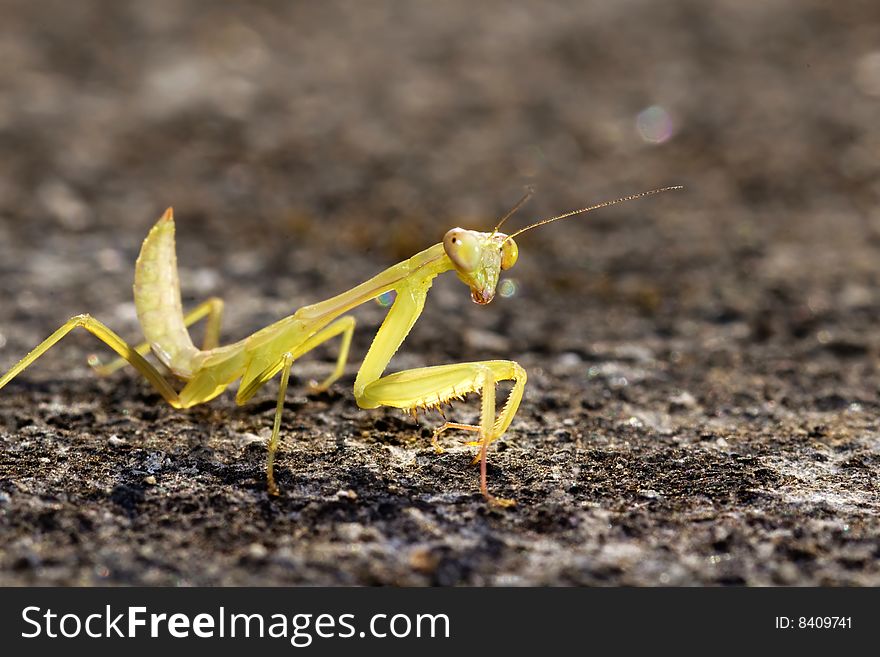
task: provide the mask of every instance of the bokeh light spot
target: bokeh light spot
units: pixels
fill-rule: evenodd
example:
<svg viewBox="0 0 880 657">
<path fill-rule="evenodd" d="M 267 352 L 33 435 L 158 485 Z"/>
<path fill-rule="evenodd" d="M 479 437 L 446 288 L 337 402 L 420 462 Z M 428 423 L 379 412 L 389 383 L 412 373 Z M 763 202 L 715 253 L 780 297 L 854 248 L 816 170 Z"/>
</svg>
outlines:
<svg viewBox="0 0 880 657">
<path fill-rule="evenodd" d="M 855 79 L 856 84 L 863 93 L 870 96 L 880 97 L 880 51 L 875 51 L 865 55 L 856 62 Z"/>
<path fill-rule="evenodd" d="M 657 144 L 663 143 L 669 140 L 674 134 L 673 122 L 669 113 L 662 107 L 658 105 L 653 105 L 641 111 L 638 115 L 636 121 L 637 130 L 644 141 Z"/>
<path fill-rule="evenodd" d="M 393 303 L 396 297 L 396 293 L 394 290 L 390 290 L 376 297 L 376 301 L 381 307 L 385 308 L 390 307 Z"/>
<path fill-rule="evenodd" d="M 512 279 L 505 279 L 498 285 L 498 292 L 502 297 L 507 298 L 514 296 L 517 292 L 518 288 L 518 285 L 516 281 Z"/>
</svg>

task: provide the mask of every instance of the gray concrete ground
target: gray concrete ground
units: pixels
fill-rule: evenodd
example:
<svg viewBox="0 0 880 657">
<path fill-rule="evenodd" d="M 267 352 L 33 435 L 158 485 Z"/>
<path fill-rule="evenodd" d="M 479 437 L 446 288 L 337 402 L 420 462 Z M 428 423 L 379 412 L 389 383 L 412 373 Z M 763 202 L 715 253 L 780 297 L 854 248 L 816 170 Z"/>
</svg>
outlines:
<svg viewBox="0 0 880 657">
<path fill-rule="evenodd" d="M 491 509 L 480 498 L 471 450 L 450 433 L 445 454 L 435 456 L 428 439 L 441 417 L 358 410 L 351 391 L 354 374 L 384 311 L 372 302 L 360 310 L 349 371 L 327 394 L 308 395 L 304 383 L 330 369 L 335 349 L 322 349 L 297 364 L 284 418 L 277 500 L 264 491 L 265 441 L 272 423 L 276 383 L 239 408 L 229 394 L 189 411 L 173 411 L 130 369 L 100 380 L 86 366 L 86 355 L 105 350 L 85 333 L 69 337 L 0 393 L 0 584 L 604 584 L 880 585 L 878 400 L 880 197 L 880 6 L 875 2 L 505 2 L 379 3 L 35 2 L 2 0 L 0 51 L 0 368 L 8 367 L 71 315 L 88 311 L 134 342 L 139 336 L 131 300 L 132 267 L 142 238 L 167 205 L 175 206 L 185 306 L 215 294 L 225 298 L 224 339 L 237 339 L 301 307 L 341 291 L 433 243 L 454 225 L 489 228 L 531 182 L 539 194 L 510 226 L 651 186 L 681 183 L 688 189 L 542 228 L 520 239 L 521 262 L 508 273 L 504 297 L 478 308 L 453 275 L 437 281 L 419 323 L 391 365 L 396 369 L 468 360 L 513 358 L 530 372 L 525 399 L 510 431 L 489 454 L 490 488 L 519 502 L 512 510 Z M 478 409 L 473 395 L 452 416 L 470 422 Z"/>
</svg>

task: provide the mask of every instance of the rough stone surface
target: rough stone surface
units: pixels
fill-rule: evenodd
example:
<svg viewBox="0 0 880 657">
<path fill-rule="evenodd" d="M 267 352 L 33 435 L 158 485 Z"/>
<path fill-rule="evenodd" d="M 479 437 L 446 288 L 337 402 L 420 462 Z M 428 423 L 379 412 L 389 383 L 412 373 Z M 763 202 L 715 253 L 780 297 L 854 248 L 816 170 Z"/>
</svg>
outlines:
<svg viewBox="0 0 880 657">
<path fill-rule="evenodd" d="M 133 263 L 142 238 L 167 205 L 175 205 L 185 306 L 216 294 L 226 299 L 223 338 L 235 340 L 307 304 L 341 291 L 441 238 L 450 226 L 490 227 L 531 182 L 539 194 L 510 227 L 610 197 L 679 182 L 687 190 L 612 208 L 525 234 L 504 297 L 478 308 L 451 274 L 435 284 L 421 319 L 392 364 L 394 368 L 511 357 L 530 372 L 527 394 L 509 434 L 490 452 L 490 488 L 519 502 L 513 510 L 490 509 L 479 496 L 472 449 L 450 432 L 445 454 L 435 455 L 428 440 L 440 417 L 358 410 L 349 388 L 384 309 L 372 302 L 361 309 L 348 372 L 327 394 L 308 395 L 304 384 L 330 370 L 336 348 L 323 348 L 298 363 L 283 420 L 278 499 L 266 496 L 263 466 L 277 383 L 240 408 L 228 393 L 202 407 L 175 412 L 129 368 L 100 380 L 86 366 L 87 354 L 108 352 L 85 332 L 73 334 L 0 392 L 0 584 L 781 585 L 880 585 L 878 387 L 880 240 L 880 4 L 872 2 L 546 2 L 354 3 L 40 2 L 3 0 L 0 43 L 0 366 L 5 369 L 74 313 L 89 312 L 134 342 L 139 336 L 131 300 Z M 453 411 L 455 419 L 474 420 L 473 397 Z"/>
</svg>

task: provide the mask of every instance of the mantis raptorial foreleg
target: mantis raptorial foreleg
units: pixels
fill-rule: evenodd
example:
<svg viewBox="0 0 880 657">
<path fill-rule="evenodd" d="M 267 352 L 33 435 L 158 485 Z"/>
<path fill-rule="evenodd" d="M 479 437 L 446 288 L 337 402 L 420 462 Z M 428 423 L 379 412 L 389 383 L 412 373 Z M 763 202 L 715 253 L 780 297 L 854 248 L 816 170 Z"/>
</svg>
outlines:
<svg viewBox="0 0 880 657">
<path fill-rule="evenodd" d="M 503 498 L 496 498 L 488 493 L 486 465 L 488 445 L 503 435 L 509 426 L 520 404 L 527 377 L 523 368 L 513 361 L 498 360 L 455 364 L 406 370 L 383 377 L 366 386 L 365 396 L 381 405 L 410 409 L 436 406 L 470 392 L 478 392 L 481 396 L 480 425 L 471 425 L 447 422 L 435 431 L 433 442 L 436 449 L 439 434 L 449 429 L 458 429 L 479 432 L 479 440 L 469 444 L 479 445 L 480 451 L 475 461 L 479 460 L 481 468 L 481 491 L 491 502 L 507 507 L 514 502 Z M 502 410 L 496 417 L 496 383 L 512 379 L 514 385 Z"/>
<path fill-rule="evenodd" d="M 189 327 L 207 316 L 202 350 L 208 350 L 219 346 L 220 329 L 224 303 L 219 297 L 211 297 L 197 306 L 184 317 L 185 326 Z M 99 357 L 93 354 L 89 356 L 88 362 L 99 376 L 107 376 L 125 365 L 128 361 L 124 358 L 120 357 L 106 364 L 102 364 Z M 142 356 L 146 356 L 151 350 L 150 344 L 145 341 L 134 347 L 135 351 Z"/>
<path fill-rule="evenodd" d="M 181 408 L 177 393 L 159 371 L 132 347 L 105 325 L 87 314 L 82 314 L 73 317 L 31 351 L 5 374 L 0 380 L 0 389 L 75 328 L 82 327 L 106 344 L 141 373 L 157 390 L 169 404 L 176 408 Z"/>
<path fill-rule="evenodd" d="M 527 376 L 524 370 L 515 362 L 502 360 L 452 364 L 406 370 L 382 377 L 381 374 L 421 313 L 428 290 L 426 285 L 415 286 L 404 283 L 397 288 L 397 297 L 375 337 L 359 371 L 355 384 L 355 397 L 360 407 L 373 408 L 381 405 L 413 410 L 420 408 L 436 407 L 470 392 L 479 392 L 482 397 L 480 426 L 446 423 L 439 431 L 456 428 L 478 431 L 480 435 L 481 491 L 490 500 L 502 506 L 510 505 L 513 501 L 491 496 L 488 492 L 486 477 L 486 451 L 488 444 L 500 437 L 509 426 L 521 401 Z M 495 398 L 495 384 L 504 380 L 512 380 L 514 385 L 500 414 L 496 419 Z"/>
</svg>

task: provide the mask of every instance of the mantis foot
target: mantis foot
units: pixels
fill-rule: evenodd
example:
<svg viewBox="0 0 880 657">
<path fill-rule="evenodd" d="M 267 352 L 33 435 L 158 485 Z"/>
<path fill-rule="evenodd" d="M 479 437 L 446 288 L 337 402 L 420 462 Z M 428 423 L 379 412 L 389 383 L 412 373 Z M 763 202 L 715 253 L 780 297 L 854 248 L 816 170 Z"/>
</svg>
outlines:
<svg viewBox="0 0 880 657">
<path fill-rule="evenodd" d="M 439 442 L 439 438 L 442 433 L 450 429 L 455 429 L 480 432 L 480 427 L 478 426 L 447 421 L 442 425 L 434 430 L 431 443 L 436 453 L 440 454 L 445 451 Z M 475 441 L 478 445 L 481 441 Z"/>
<path fill-rule="evenodd" d="M 502 498 L 490 495 L 488 495 L 487 500 L 491 506 L 503 508 L 508 508 L 512 507 L 516 505 L 516 500 L 509 498 Z"/>
</svg>

